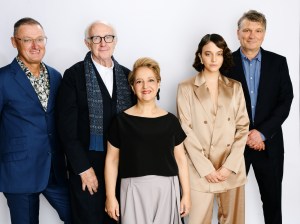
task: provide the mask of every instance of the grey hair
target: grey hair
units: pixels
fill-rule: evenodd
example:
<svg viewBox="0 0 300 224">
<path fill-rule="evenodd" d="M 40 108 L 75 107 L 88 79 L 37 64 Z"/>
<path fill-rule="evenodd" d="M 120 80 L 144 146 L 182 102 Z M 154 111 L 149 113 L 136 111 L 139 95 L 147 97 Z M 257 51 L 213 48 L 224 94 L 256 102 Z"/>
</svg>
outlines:
<svg viewBox="0 0 300 224">
<path fill-rule="evenodd" d="M 103 24 L 111 28 L 113 32 L 113 34 L 115 37 L 116 38 L 117 38 L 117 34 L 115 29 L 113 25 L 105 21 L 99 20 L 97 20 L 93 22 L 86 27 L 84 35 L 86 41 L 89 41 L 89 33 L 92 27 L 97 24 Z"/>
<path fill-rule="evenodd" d="M 14 36 L 17 35 L 18 30 L 20 26 L 25 25 L 37 25 L 41 27 L 43 30 L 43 26 L 36 20 L 32 18 L 28 17 L 23 17 L 25 18 L 22 18 L 15 23 L 14 25 L 14 29 L 13 34 Z"/>
<path fill-rule="evenodd" d="M 238 29 L 242 28 L 241 27 L 241 24 L 244 19 L 246 19 L 252 22 L 257 22 L 261 23 L 264 27 L 264 28 L 266 31 L 267 21 L 264 14 L 259 12 L 255 10 L 249 10 L 249 11 L 244 13 L 242 17 L 238 20 Z"/>
</svg>

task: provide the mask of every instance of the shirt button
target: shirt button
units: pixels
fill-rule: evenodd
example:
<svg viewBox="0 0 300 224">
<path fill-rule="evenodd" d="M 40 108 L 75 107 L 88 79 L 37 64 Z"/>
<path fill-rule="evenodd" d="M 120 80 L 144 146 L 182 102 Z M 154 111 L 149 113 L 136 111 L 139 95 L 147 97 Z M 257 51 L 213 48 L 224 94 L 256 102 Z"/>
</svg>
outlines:
<svg viewBox="0 0 300 224">
<path fill-rule="evenodd" d="M 229 145 L 231 144 L 227 144 L 227 147 L 231 146 Z"/>
<path fill-rule="evenodd" d="M 204 124 L 207 124 L 207 121 L 204 121 Z"/>
<path fill-rule="evenodd" d="M 228 118 L 228 121 L 230 121 L 230 118 Z"/>
</svg>

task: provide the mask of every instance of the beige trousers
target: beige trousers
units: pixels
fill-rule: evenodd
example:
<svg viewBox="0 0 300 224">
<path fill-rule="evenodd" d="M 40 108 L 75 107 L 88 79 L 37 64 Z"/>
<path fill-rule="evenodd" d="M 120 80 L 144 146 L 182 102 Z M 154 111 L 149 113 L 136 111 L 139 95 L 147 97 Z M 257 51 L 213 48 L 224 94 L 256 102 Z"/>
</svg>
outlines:
<svg viewBox="0 0 300 224">
<path fill-rule="evenodd" d="M 237 188 L 226 191 L 228 192 L 218 193 L 205 193 L 193 190 L 191 190 L 192 206 L 189 216 L 189 220 L 188 224 L 211 224 L 212 218 L 214 199 L 215 195 L 217 200 L 218 206 L 218 220 L 220 224 L 245 224 L 245 190 L 243 186 Z"/>
</svg>

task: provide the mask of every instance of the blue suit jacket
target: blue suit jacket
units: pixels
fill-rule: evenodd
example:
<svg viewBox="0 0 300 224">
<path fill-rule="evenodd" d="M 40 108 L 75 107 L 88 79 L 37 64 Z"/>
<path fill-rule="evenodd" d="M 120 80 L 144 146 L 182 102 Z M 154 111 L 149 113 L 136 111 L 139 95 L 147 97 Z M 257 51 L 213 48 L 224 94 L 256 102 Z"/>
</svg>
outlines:
<svg viewBox="0 0 300 224">
<path fill-rule="evenodd" d="M 41 104 L 35 91 L 26 75 L 21 68 L 15 58 L 12 63 L 4 67 L 0 68 L 0 191 L 8 193 L 28 193 L 39 192 L 45 189 L 48 183 L 51 166 L 52 166 L 54 175 L 59 184 L 65 182 L 66 175 L 64 154 L 59 149 L 57 143 L 55 129 L 55 117 L 54 108 L 56 95 L 61 79 L 60 73 L 51 67 L 46 66 L 49 74 L 50 86 L 50 92 L 47 111 L 45 112 Z"/>
</svg>

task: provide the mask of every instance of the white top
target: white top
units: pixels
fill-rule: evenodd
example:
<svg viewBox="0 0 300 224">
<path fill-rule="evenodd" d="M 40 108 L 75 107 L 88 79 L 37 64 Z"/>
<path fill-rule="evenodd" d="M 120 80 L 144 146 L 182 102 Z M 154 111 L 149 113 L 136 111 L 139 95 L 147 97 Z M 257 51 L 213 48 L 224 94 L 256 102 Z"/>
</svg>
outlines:
<svg viewBox="0 0 300 224">
<path fill-rule="evenodd" d="M 112 97 L 113 89 L 113 72 L 114 64 L 112 60 L 112 65 L 111 67 L 107 67 L 103 66 L 102 65 L 98 63 L 92 58 L 92 60 L 105 85 L 111 97 Z"/>
</svg>

